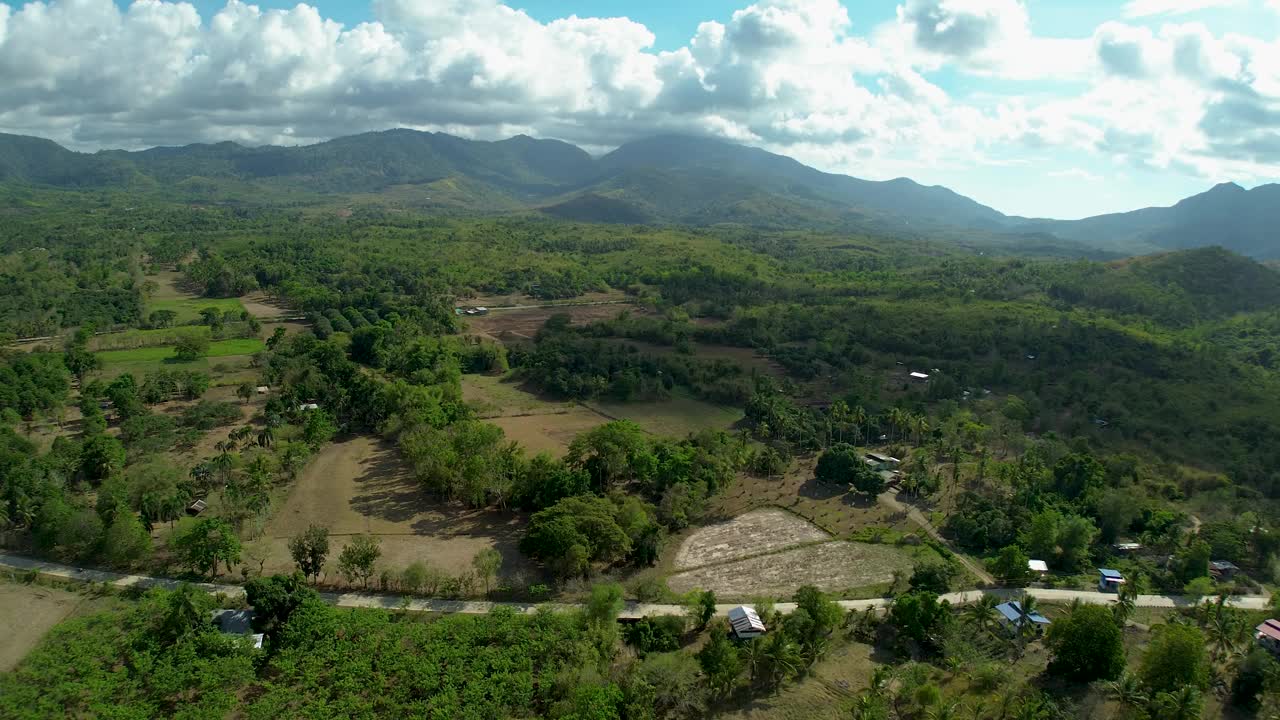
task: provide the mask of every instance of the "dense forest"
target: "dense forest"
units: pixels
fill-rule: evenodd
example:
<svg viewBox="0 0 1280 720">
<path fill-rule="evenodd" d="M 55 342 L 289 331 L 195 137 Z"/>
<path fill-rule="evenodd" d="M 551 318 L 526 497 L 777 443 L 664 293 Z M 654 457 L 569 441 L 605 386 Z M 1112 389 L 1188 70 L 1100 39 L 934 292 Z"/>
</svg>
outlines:
<svg viewBox="0 0 1280 720">
<path fill-rule="evenodd" d="M 857 718 L 926 718 L 1003 689 L 1009 717 L 1060 717 L 1082 712 L 1084 682 L 1132 683 L 1125 717 L 1186 717 L 1210 695 L 1243 709 L 1274 705 L 1280 674 L 1269 656 L 1248 652 L 1247 632 L 1259 618 L 1225 605 L 1185 610 L 1145 637 L 1141 659 L 1124 657 L 1136 589 L 1201 596 L 1264 593 L 1279 579 L 1276 503 L 1280 490 L 1279 272 L 1216 247 L 1111 262 L 979 255 L 949 244 L 814 232 L 597 225 L 532 218 L 474 219 L 356 206 L 343 213 L 312 207 L 121 205 L 112 195 L 11 188 L 0 239 L 0 327 L 7 340 L 48 336 L 0 352 L 0 528 L 6 548 L 68 562 L 246 582 L 268 644 L 262 654 L 216 632 L 207 620 L 211 599 L 190 589 L 132 597 L 108 613 L 68 621 L 16 672 L 0 678 L 0 704 L 6 716 L 155 716 L 700 717 L 802 681 L 833 647 L 871 646 L 887 658 L 866 689 L 854 688 Z M 730 642 L 709 594 L 648 587 L 650 598 L 689 603 L 689 618 L 650 618 L 618 628 L 623 589 L 606 581 L 660 569 L 674 538 L 713 519 L 710 509 L 745 482 L 812 470 L 813 481 L 865 506 L 888 487 L 857 449 L 874 446 L 902 460 L 895 493 L 930 510 L 947 543 L 913 537 L 932 558 L 889 585 L 887 613 L 846 614 L 816 587 L 801 588 L 788 615 L 756 602 L 775 630 L 759 642 Z M 439 502 L 521 517 L 518 550 L 540 573 L 521 586 L 493 585 L 501 558 L 478 554 L 472 572 L 446 578 L 425 564 L 378 565 L 379 541 L 363 534 L 329 557 L 329 529 L 315 525 L 287 541 L 299 575 L 267 575 L 261 529 L 310 460 L 338 438 L 375 436 L 396 450 L 417 485 Z M 682 397 L 741 409 L 741 422 L 672 438 L 620 419 L 580 432 L 561 454 L 528 452 L 464 400 L 465 376 L 500 376 L 558 403 L 647 403 Z M 941 596 L 976 580 L 952 551 L 962 552 L 1000 583 L 1016 587 L 1031 581 L 1027 560 L 1046 560 L 1057 583 L 1080 588 L 1098 565 L 1123 570 L 1131 587 L 1114 607 L 1056 609 L 1035 684 L 1009 676 L 1035 638 L 1000 634 L 989 605 L 953 609 Z M 329 608 L 312 591 L 327 565 L 329 585 L 439 596 L 585 600 L 582 611 L 438 618 Z M 607 292 L 619 310 L 583 323 L 555 311 L 529 335 L 495 337 L 476 331 L 457 309 L 496 295 L 547 303 Z M 297 313 L 300 327 L 263 330 L 258 318 L 227 305 L 252 292 Z M 174 306 L 155 304 L 161 272 L 193 296 Z M 164 356 L 140 372 L 120 357 L 136 344 Z M 239 375 L 219 366 L 216 346 L 249 358 Z M 1230 561 L 1240 574 L 1218 579 L 1210 562 Z M 1117 542 L 1139 542 L 1145 553 L 1122 553 Z M 889 532 L 868 527 L 855 542 Z"/>
</svg>

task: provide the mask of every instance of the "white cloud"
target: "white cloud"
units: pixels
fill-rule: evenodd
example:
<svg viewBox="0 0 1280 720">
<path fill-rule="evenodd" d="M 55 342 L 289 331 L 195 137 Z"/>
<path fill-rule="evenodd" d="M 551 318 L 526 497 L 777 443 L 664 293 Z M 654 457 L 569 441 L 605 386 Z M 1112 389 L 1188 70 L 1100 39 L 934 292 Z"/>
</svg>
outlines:
<svg viewBox="0 0 1280 720">
<path fill-rule="evenodd" d="M 1105 180 L 1102 176 L 1096 174 L 1080 168 L 1073 167 L 1065 170 L 1048 172 L 1049 177 L 1062 179 L 1077 180 L 1093 183 Z"/>
<path fill-rule="evenodd" d="M 1122 13 L 1125 18 L 1141 18 L 1160 15 L 1171 15 L 1184 14 L 1208 9 L 1223 8 L 1242 5 L 1242 0 L 1132 0 L 1124 5 Z M 1277 0 L 1268 0 L 1274 2 Z"/>
<path fill-rule="evenodd" d="M 878 28 L 855 28 L 839 0 L 758 0 L 725 18 L 703 22 L 688 45 L 669 52 L 654 51 L 654 34 L 629 18 L 566 18 L 544 23 L 495 0 L 376 0 L 373 21 L 345 28 L 306 4 L 274 11 L 233 0 L 205 22 L 188 3 L 138 0 L 123 11 L 111 0 L 53 0 L 0 9 L 0 130 L 42 135 L 82 148 L 235 140 L 247 143 L 304 142 L 398 125 L 489 138 L 521 132 L 569 140 L 597 150 L 661 131 L 707 133 L 787 152 L 824 168 L 877 177 L 946 168 L 1006 165 L 1029 150 L 1056 149 L 1110 156 L 1138 165 L 1216 176 L 1267 177 L 1280 159 L 1280 42 L 1214 32 L 1203 24 L 1144 26 L 1105 22 L 1089 37 L 1044 37 L 1032 33 L 1027 4 L 1018 0 L 906 0 Z"/>
</svg>

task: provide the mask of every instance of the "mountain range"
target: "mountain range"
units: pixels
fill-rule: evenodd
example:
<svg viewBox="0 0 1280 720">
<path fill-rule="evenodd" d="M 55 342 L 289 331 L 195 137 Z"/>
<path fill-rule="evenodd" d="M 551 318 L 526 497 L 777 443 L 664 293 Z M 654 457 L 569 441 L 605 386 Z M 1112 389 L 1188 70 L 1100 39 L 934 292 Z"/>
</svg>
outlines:
<svg viewBox="0 0 1280 720">
<path fill-rule="evenodd" d="M 941 186 L 923 186 L 911 180 L 872 181 L 818 171 L 785 156 L 710 138 L 668 135 L 636 140 L 598 158 L 568 143 L 520 136 L 494 142 L 468 140 L 445 134 L 399 129 L 344 137 L 312 145 L 247 147 L 229 142 L 128 151 L 73 152 L 45 138 L 0 134 L 0 182 L 74 189 L 120 189 L 195 202 L 243 202 L 282 196 L 343 196 L 378 197 L 430 209 L 483 213 L 535 212 L 566 219 L 596 222 L 699 225 L 735 224 L 768 228 L 806 228 L 906 235 L 1010 247 L 1057 246 L 1127 253 L 1217 245 L 1261 259 L 1280 259 L 1280 241 L 1273 230 L 1280 221 L 1280 184 L 1247 190 L 1229 182 L 1165 208 L 1150 208 L 1071 221 L 1010 217 Z"/>
</svg>

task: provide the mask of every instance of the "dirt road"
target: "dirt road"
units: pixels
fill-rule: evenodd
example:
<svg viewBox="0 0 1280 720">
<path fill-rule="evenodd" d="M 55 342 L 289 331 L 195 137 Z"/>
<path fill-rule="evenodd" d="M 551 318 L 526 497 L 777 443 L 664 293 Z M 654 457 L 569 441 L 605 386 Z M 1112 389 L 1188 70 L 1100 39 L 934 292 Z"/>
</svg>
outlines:
<svg viewBox="0 0 1280 720">
<path fill-rule="evenodd" d="M 949 543 L 941 535 L 928 519 L 923 514 L 913 507 L 907 506 L 898 501 L 894 491 L 887 491 L 878 496 L 879 502 L 899 512 L 906 512 L 908 518 L 923 529 L 928 535 L 936 541 L 950 547 Z M 996 585 L 996 579 L 977 564 L 965 556 L 955 553 L 954 557 L 974 575 L 988 585 Z"/>
</svg>

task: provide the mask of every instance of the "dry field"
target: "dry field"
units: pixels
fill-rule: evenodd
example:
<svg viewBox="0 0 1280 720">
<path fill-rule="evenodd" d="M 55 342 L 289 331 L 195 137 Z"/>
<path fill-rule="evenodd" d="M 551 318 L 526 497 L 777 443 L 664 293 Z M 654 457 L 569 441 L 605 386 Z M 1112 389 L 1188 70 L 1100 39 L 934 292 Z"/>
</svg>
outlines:
<svg viewBox="0 0 1280 720">
<path fill-rule="evenodd" d="M 66 591 L 35 585 L 27 585 L 0 581 L 0 672 L 8 672 L 18 665 L 52 627 L 70 615 L 84 599 L 80 595 Z"/>
<path fill-rule="evenodd" d="M 482 375 L 463 375 L 461 383 L 463 400 L 475 411 L 478 417 L 486 419 L 496 417 L 562 413 L 572 410 L 577 407 L 573 402 L 544 399 L 536 394 L 526 391 L 517 383 L 504 376 Z"/>
<path fill-rule="evenodd" d="M 858 692 L 866 687 L 876 665 L 871 656 L 873 648 L 867 644 L 837 641 L 818 664 L 811 669 L 801 681 L 785 686 L 778 694 L 756 696 L 737 707 L 715 714 L 719 720 L 847 720 L 850 716 L 850 707 Z"/>
<path fill-rule="evenodd" d="M 382 555 L 378 567 L 397 571 L 418 560 L 454 574 L 470 571 L 472 558 L 482 549 L 494 547 L 503 555 L 502 578 L 532 577 L 533 569 L 516 548 L 525 521 L 514 513 L 469 510 L 459 505 L 442 503 L 427 495 L 415 481 L 394 447 L 374 438 L 362 436 L 339 441 L 326 446 L 304 471 L 285 502 L 265 528 L 271 549 L 266 572 L 293 570 L 287 547 L 288 539 L 313 523 L 329 528 L 332 539 L 327 572 L 336 577 L 336 558 L 350 536 L 369 533 L 381 539 Z"/>
<path fill-rule="evenodd" d="M 720 598 L 745 600 L 762 596 L 788 598 L 801 586 L 812 585 L 826 591 L 835 593 L 891 582 L 895 570 L 909 572 L 914 564 L 910 555 L 891 546 L 841 541 L 832 541 L 808 545 L 720 564 L 707 566 L 673 575 L 667 579 L 668 588 L 677 593 L 684 593 L 694 589 L 713 590 Z"/>
<path fill-rule="evenodd" d="M 728 430 L 743 418 L 743 410 L 718 405 L 692 398 L 678 395 L 665 400 L 648 402 L 632 402 L 622 403 L 597 400 L 583 403 L 584 406 L 608 418 L 630 420 L 638 424 L 647 431 L 656 435 L 678 438 L 706 429 L 719 430 Z"/>
<path fill-rule="evenodd" d="M 531 339 L 542 327 L 548 318 L 557 314 L 568 314 L 575 325 L 587 324 L 600 320 L 610 319 L 625 311 L 635 314 L 643 311 L 638 306 L 623 304 L 602 305 L 575 305 L 513 309 L 509 310 L 495 310 L 484 316 L 469 316 L 464 318 L 472 333 L 498 340 L 511 339 Z"/>
<path fill-rule="evenodd" d="M 814 525 L 785 511 L 778 509 L 762 509 L 747 513 L 731 520 L 702 528 L 682 544 L 674 559 L 674 568 L 681 571 L 772 552 L 795 545 L 829 540 L 830 536 Z"/>
<path fill-rule="evenodd" d="M 531 454 L 545 451 L 557 456 L 564 455 L 569 445 L 578 435 L 608 422 L 608 418 L 584 408 L 574 408 L 569 410 L 552 414 L 547 413 L 491 418 L 486 421 L 502 428 L 508 440 L 517 442 Z"/>
</svg>

